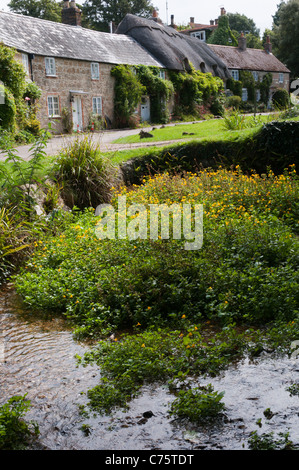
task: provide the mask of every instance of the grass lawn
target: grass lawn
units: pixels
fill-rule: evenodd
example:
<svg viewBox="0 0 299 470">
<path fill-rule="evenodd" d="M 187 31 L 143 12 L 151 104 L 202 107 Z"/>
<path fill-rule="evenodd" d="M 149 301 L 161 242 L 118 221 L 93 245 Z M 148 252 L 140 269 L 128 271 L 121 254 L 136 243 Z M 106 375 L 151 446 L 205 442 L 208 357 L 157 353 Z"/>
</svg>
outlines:
<svg viewBox="0 0 299 470">
<path fill-rule="evenodd" d="M 149 133 L 153 134 L 153 138 L 146 138 L 140 139 L 139 134 L 133 135 L 118 139 L 112 143 L 118 144 L 125 143 L 137 143 L 141 142 L 164 141 L 186 139 L 192 139 L 223 140 L 231 139 L 232 134 L 240 135 L 240 133 L 251 133 L 253 128 L 234 131 L 228 131 L 224 126 L 223 119 L 213 119 L 198 123 L 190 124 L 178 124 L 171 126 L 167 126 L 163 128 L 157 128 Z M 260 115 L 258 118 L 261 123 L 272 121 L 275 115 Z M 253 118 L 250 116 L 246 116 L 244 121 L 249 121 Z"/>
</svg>

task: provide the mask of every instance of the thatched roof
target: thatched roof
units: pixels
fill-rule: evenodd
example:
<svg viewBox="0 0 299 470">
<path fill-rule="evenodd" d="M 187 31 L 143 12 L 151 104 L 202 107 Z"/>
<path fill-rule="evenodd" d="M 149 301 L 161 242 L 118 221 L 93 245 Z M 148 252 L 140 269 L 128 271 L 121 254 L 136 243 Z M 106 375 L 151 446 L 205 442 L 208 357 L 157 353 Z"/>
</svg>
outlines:
<svg viewBox="0 0 299 470">
<path fill-rule="evenodd" d="M 190 70 L 191 63 L 197 71 L 198 70 L 209 72 L 223 79 L 231 77 L 227 67 L 217 55 L 210 49 L 208 45 L 194 38 L 181 34 L 173 28 L 164 25 L 151 19 L 145 19 L 129 14 L 127 14 L 116 30 L 116 33 L 128 35 L 133 38 L 152 54 L 157 60 L 163 64 L 166 69 L 179 71 Z"/>
<path fill-rule="evenodd" d="M 144 65 L 155 66 L 161 67 L 161 64 L 146 50 L 131 37 L 124 35 L 111 34 L 92 30 L 76 26 L 72 26 L 17 14 L 0 11 L 0 42 L 21 52 L 45 56 L 68 58 L 96 62 L 115 64 Z"/>
</svg>

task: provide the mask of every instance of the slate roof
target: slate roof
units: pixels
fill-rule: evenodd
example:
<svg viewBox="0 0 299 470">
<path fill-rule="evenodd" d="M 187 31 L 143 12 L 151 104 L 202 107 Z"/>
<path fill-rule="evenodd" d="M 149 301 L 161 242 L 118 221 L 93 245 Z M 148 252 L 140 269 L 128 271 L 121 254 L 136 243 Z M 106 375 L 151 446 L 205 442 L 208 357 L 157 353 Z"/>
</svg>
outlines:
<svg viewBox="0 0 299 470">
<path fill-rule="evenodd" d="M 79 26 L 72 26 L 8 12 L 0 11 L 0 41 L 6 45 L 14 48 L 22 52 L 45 56 L 68 58 L 96 62 L 116 64 L 143 65 L 163 67 L 154 57 L 132 38 L 126 35 L 122 35 L 99 32 L 83 28 Z"/>
<path fill-rule="evenodd" d="M 217 54 L 222 61 L 226 64 L 229 69 L 248 70 L 254 71 L 279 72 L 290 73 L 290 70 L 273 55 L 268 53 L 261 49 L 256 49 L 248 48 L 244 51 L 243 51 L 237 47 L 217 45 L 208 44 L 211 50 Z"/>
<path fill-rule="evenodd" d="M 173 28 L 164 25 L 151 19 L 144 19 L 131 14 L 127 14 L 116 30 L 116 33 L 129 35 L 136 40 L 164 65 L 166 69 L 182 71 L 191 64 L 198 70 L 202 70 L 201 64 L 205 64 L 205 71 L 224 79 L 230 77 L 230 74 L 222 60 L 204 43 L 195 38 L 184 35 L 180 33 Z"/>
</svg>

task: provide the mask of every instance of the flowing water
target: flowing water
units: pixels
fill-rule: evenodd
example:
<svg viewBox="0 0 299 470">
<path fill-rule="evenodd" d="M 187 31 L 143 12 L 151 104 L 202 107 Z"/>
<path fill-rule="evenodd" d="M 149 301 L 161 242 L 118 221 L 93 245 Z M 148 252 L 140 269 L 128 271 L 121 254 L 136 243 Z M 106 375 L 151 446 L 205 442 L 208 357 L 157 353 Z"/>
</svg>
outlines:
<svg viewBox="0 0 299 470">
<path fill-rule="evenodd" d="M 86 391 L 99 383 L 100 371 L 95 366 L 77 367 L 75 354 L 83 355 L 88 349 L 88 345 L 74 341 L 72 334 L 63 320 L 55 318 L 42 319 L 23 312 L 18 303 L 13 288 L 5 288 L 0 295 L 0 404 L 5 403 L 11 396 L 27 394 L 26 398 L 31 401 L 31 409 L 26 415 L 26 420 L 35 420 L 40 427 L 39 447 L 54 450 L 176 450 L 207 449 L 240 450 L 248 448 L 248 438 L 251 431 L 260 433 L 273 432 L 275 437 L 281 432 L 290 434 L 290 438 L 295 444 L 299 444 L 299 397 L 290 395 L 286 388 L 299 380 L 299 359 L 264 357 L 252 362 L 246 359 L 216 378 L 200 380 L 200 385 L 211 383 L 215 390 L 225 392 L 226 418 L 216 423 L 204 426 L 198 426 L 179 423 L 168 416 L 168 407 L 174 397 L 164 386 L 145 386 L 140 396 L 132 401 L 127 411 L 117 411 L 111 416 L 90 415 L 85 417 L 80 416 L 79 405 L 87 404 Z M 267 420 L 262 413 L 269 407 L 275 415 Z M 83 432 L 82 424 L 87 425 L 90 433 Z M 258 427 L 257 422 L 261 417 L 262 428 Z"/>
</svg>

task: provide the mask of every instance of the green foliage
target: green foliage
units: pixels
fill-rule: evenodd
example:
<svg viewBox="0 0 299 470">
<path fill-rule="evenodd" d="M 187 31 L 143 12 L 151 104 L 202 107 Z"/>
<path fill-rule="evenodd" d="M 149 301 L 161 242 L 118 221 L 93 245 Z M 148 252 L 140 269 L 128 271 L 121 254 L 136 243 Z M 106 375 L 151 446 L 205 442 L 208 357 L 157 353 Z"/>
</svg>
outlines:
<svg viewBox="0 0 299 470">
<path fill-rule="evenodd" d="M 266 73 L 268 74 L 265 74 L 260 84 L 261 100 L 261 101 L 267 105 L 269 101 L 270 97 L 270 89 L 273 79 L 273 75 L 270 73 Z"/>
<path fill-rule="evenodd" d="M 274 105 L 275 108 L 281 110 L 289 107 L 290 105 L 290 99 L 288 91 L 284 89 L 277 89 L 273 95 L 272 97 L 272 101 Z"/>
<path fill-rule="evenodd" d="M 215 392 L 213 387 L 210 383 L 207 387 L 199 387 L 192 389 L 179 391 L 178 396 L 171 405 L 170 414 L 182 419 L 183 418 L 187 418 L 192 422 L 198 423 L 200 421 L 217 417 L 224 409 L 224 405 L 221 401 L 224 395 L 224 392 Z"/>
<path fill-rule="evenodd" d="M 245 31 L 255 36 L 255 37 L 259 37 L 260 32 L 256 25 L 254 21 L 246 16 L 247 15 L 236 13 L 227 13 L 230 28 L 240 34 Z"/>
<path fill-rule="evenodd" d="M 227 80 L 227 89 L 231 90 L 234 94 L 236 96 L 242 97 L 242 90 L 243 86 L 241 81 L 239 80 L 235 80 L 232 78 L 231 78 Z"/>
<path fill-rule="evenodd" d="M 23 420 L 23 417 L 29 409 L 31 401 L 25 400 L 26 395 L 24 396 L 17 396 L 10 398 L 6 404 L 0 406 L 0 450 L 23 450 L 27 448 L 31 440 L 37 436 L 38 436 L 39 432 L 37 424 L 33 422 L 27 423 Z"/>
<path fill-rule="evenodd" d="M 84 2 L 82 9 L 84 17 L 83 18 L 83 25 L 92 29 L 109 32 L 109 24 L 111 21 L 118 25 L 124 18 L 126 14 L 131 14 L 143 17 L 150 17 L 152 13 L 153 7 L 149 0 L 129 0 L 125 2 L 119 0 L 112 2 L 97 0 L 88 0 Z"/>
<path fill-rule="evenodd" d="M 142 85 L 146 88 L 146 92 L 150 97 L 150 103 L 151 121 L 155 123 L 165 123 L 169 121 L 169 116 L 167 104 L 174 91 L 173 85 L 171 81 L 164 79 L 159 76 L 160 69 L 154 67 L 138 66 L 137 69 L 137 74 Z"/>
<path fill-rule="evenodd" d="M 57 22 L 61 22 L 61 5 L 54 0 L 11 0 L 8 5 L 11 11 L 22 15 L 29 16 L 51 21 Z"/>
<path fill-rule="evenodd" d="M 161 203 L 180 202 L 203 202 L 205 209 L 205 231 L 204 244 L 201 250 L 189 252 L 183 249 L 183 240 L 108 240 L 99 240 L 96 236 L 93 212 L 87 211 L 78 223 L 71 225 L 61 240 L 51 239 L 32 257 L 25 270 L 17 279 L 16 283 L 18 291 L 32 309 L 61 311 L 76 323 L 83 333 L 92 335 L 104 328 L 126 328 L 141 323 L 144 327 L 152 325 L 176 325 L 182 313 L 194 321 L 202 319 L 216 319 L 225 323 L 235 320 L 242 323 L 259 324 L 274 321 L 293 321 L 298 310 L 298 242 L 291 232 L 298 232 L 298 181 L 292 172 L 282 178 L 269 177 L 265 179 L 253 176 L 248 178 L 224 172 L 204 172 L 198 176 L 178 177 L 162 176 L 151 180 L 137 191 L 126 192 L 128 206 L 132 203 L 145 204 L 149 200 Z"/>
<path fill-rule="evenodd" d="M 248 94 L 248 101 L 249 101 L 253 102 L 254 100 L 255 89 L 256 85 L 253 75 L 250 71 L 240 71 L 240 80 L 242 83 L 242 88 L 247 88 Z"/>
<path fill-rule="evenodd" d="M 238 110 L 239 109 L 242 102 L 241 97 L 239 96 L 229 96 L 226 101 L 226 105 L 228 108 L 232 108 L 236 110 Z"/>
<path fill-rule="evenodd" d="M 294 78 L 299 76 L 298 56 L 299 54 L 299 32 L 298 28 L 299 14 L 299 0 L 289 0 L 288 2 L 284 2 L 278 6 L 276 21 L 278 25 L 275 29 L 277 37 L 277 55 L 280 60 L 287 65 L 287 66 L 291 71 Z"/>
<path fill-rule="evenodd" d="M 222 100 L 223 88 L 223 82 L 219 78 L 211 76 L 213 74 L 200 72 L 192 68 L 190 72 L 181 73 L 173 72 L 169 72 L 170 80 L 172 81 L 176 95 L 177 105 L 183 109 L 183 113 L 196 115 L 200 109 L 201 104 L 207 107 L 207 112 L 213 112 L 218 115 L 221 115 L 224 111 Z"/>
<path fill-rule="evenodd" d="M 256 451 L 277 451 L 296 450 L 294 445 L 292 441 L 290 441 L 289 437 L 289 433 L 278 433 L 279 438 L 275 438 L 273 432 L 268 433 L 264 433 L 260 435 L 255 431 L 251 433 L 249 440 L 249 449 Z"/>
<path fill-rule="evenodd" d="M 61 150 L 54 164 L 51 174 L 52 178 L 62 187 L 62 195 L 66 204 L 72 208 L 76 206 L 81 209 L 92 206 L 94 209 L 98 205 L 109 201 L 111 187 L 118 184 L 118 172 L 117 168 L 113 166 L 108 158 L 101 154 L 99 146 L 93 143 L 90 137 L 81 138 L 79 137 L 67 147 Z"/>
<path fill-rule="evenodd" d="M 12 94 L 16 100 L 20 99 L 23 95 L 26 87 L 25 78 L 26 75 L 22 64 L 18 62 L 15 58 L 16 51 L 14 49 L 7 47 L 0 43 L 0 79 L 9 90 Z"/>
<path fill-rule="evenodd" d="M 16 107 L 15 100 L 12 94 L 8 89 L 8 88 L 0 84 L 0 93 L 2 97 L 3 95 L 5 100 L 4 104 L 0 104 L 0 126 L 12 132 L 14 131 L 16 123 Z"/>
<path fill-rule="evenodd" d="M 219 17 L 218 22 L 218 27 L 212 34 L 209 38 L 207 42 L 209 43 L 207 44 L 214 44 L 232 46 L 237 46 L 238 42 L 232 31 L 230 27 L 229 21 L 229 17 L 227 15 L 223 15 Z"/>
<path fill-rule="evenodd" d="M 26 74 L 21 63 L 15 59 L 16 50 L 0 44 L 0 93 L 4 91 L 1 82 L 4 84 L 5 104 L 0 106 L 0 126 L 8 130 L 13 134 L 18 130 L 23 130 L 31 132 L 35 135 L 39 135 L 39 124 L 36 118 L 36 111 L 34 103 L 41 95 L 41 91 L 34 82 L 26 82 L 25 78 Z M 31 102 L 29 107 L 26 105 L 25 98 L 30 98 Z"/>
<path fill-rule="evenodd" d="M 229 169 L 232 165 L 240 165 L 243 170 L 251 172 L 252 168 L 259 173 L 266 173 L 270 166 L 275 173 L 283 173 L 285 168 L 293 164 L 299 151 L 298 130 L 299 123 L 295 121 L 275 121 L 264 126 L 260 125 L 249 134 L 235 135 L 231 134 L 228 140 L 220 139 L 204 140 L 167 147 L 134 158 L 128 163 L 124 162 L 121 167 L 125 184 L 139 184 L 145 175 L 169 171 L 171 174 L 184 171 L 195 171 L 202 167 L 207 168 L 217 168 L 220 164 Z"/>
<path fill-rule="evenodd" d="M 145 87 L 140 82 L 132 67 L 124 65 L 117 65 L 110 71 L 115 80 L 114 89 L 115 94 L 114 103 L 114 118 L 116 127 L 129 127 L 134 126 L 134 121 L 133 117 L 137 107 L 142 97 L 146 92 Z"/>
</svg>

